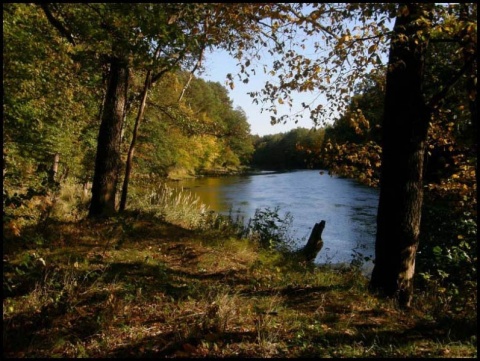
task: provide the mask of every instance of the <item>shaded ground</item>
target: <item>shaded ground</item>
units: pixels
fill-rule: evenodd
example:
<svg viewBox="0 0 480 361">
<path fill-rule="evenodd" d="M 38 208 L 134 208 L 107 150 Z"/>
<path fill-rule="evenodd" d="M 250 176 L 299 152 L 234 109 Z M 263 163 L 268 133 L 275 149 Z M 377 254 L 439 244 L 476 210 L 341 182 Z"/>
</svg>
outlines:
<svg viewBox="0 0 480 361">
<path fill-rule="evenodd" d="M 366 280 L 355 270 L 319 269 L 276 254 L 260 251 L 248 241 L 237 239 L 219 232 L 193 232 L 160 221 L 152 217 L 131 214 L 127 217 L 100 222 L 84 221 L 72 224 L 51 223 L 41 231 L 42 238 L 32 236 L 39 230 L 26 231 L 22 238 L 4 241 L 3 357 L 384 357 L 476 357 L 476 317 L 460 319 L 451 318 L 439 319 L 420 311 L 401 312 L 390 302 L 377 299 L 366 293 Z"/>
</svg>

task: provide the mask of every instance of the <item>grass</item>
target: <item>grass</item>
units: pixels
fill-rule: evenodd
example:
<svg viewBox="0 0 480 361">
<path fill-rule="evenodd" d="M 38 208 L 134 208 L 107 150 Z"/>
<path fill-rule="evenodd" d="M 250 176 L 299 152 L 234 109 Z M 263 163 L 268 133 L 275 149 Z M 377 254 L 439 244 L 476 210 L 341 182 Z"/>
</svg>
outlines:
<svg viewBox="0 0 480 361">
<path fill-rule="evenodd" d="M 176 224 L 186 228 L 195 229 L 204 227 L 206 223 L 213 221 L 214 213 L 210 211 L 206 205 L 201 202 L 199 198 L 190 192 L 182 188 L 178 189 L 171 187 L 164 183 L 161 183 L 150 192 L 145 195 L 141 195 L 137 198 L 135 198 L 132 207 L 143 211 L 151 212 L 156 216 L 170 223 Z"/>
<path fill-rule="evenodd" d="M 165 221 L 165 214 L 136 210 L 105 221 L 52 219 L 42 227 L 23 228 L 19 236 L 7 238 L 4 242 L 3 352 L 4 357 L 330 357 L 367 357 L 476 357 L 476 315 L 443 316 L 431 312 L 432 295 L 418 295 L 415 308 L 407 312 L 398 309 L 392 301 L 380 299 L 367 292 L 367 280 L 357 268 L 342 268 L 316 267 L 301 262 L 293 256 L 263 249 L 257 243 L 237 237 L 223 226 L 194 228 L 191 223 L 178 220 L 180 225 Z"/>
</svg>

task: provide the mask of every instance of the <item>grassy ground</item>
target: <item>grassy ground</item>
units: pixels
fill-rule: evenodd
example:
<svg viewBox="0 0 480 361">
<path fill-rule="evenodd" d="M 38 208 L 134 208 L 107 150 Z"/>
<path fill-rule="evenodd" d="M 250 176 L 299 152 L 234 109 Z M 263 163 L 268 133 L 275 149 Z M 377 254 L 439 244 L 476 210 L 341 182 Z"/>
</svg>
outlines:
<svg viewBox="0 0 480 361">
<path fill-rule="evenodd" d="M 41 229 L 24 230 L 21 239 L 4 240 L 3 357 L 321 357 L 476 357 L 476 315 L 469 318 L 442 317 L 428 312 L 419 294 L 414 310 L 400 311 L 391 301 L 378 299 L 366 291 L 367 280 L 356 269 L 332 269 L 303 264 L 293 256 L 285 256 L 259 249 L 252 241 L 236 238 L 223 231 L 191 231 L 160 220 L 151 214 L 132 214 L 104 221 L 50 222 Z"/>
</svg>

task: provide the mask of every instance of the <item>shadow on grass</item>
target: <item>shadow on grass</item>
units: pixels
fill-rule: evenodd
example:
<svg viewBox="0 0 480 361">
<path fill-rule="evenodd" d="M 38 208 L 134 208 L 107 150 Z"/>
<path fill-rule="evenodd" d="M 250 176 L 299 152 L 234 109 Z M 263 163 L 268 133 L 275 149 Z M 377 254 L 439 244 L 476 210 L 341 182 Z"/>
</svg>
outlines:
<svg viewBox="0 0 480 361">
<path fill-rule="evenodd" d="M 105 251 L 122 247 L 145 249 L 149 242 L 156 244 L 157 240 L 180 239 L 191 235 L 191 231 L 163 222 L 153 216 L 142 214 L 142 220 L 131 218 L 136 215 L 131 213 L 114 219 L 98 220 L 84 220 L 76 222 L 62 222 L 49 219 L 47 223 L 24 228 L 20 236 L 3 240 L 4 249 L 3 260 L 3 284 L 4 298 L 13 310 L 25 308 L 29 311 L 15 311 L 9 315 L 4 312 L 3 325 L 3 355 L 13 357 L 28 355 L 34 357 L 53 346 L 52 343 L 83 340 L 101 332 L 110 311 L 108 301 L 111 296 L 122 299 L 135 297 L 138 289 L 142 288 L 147 295 L 162 291 L 174 297 L 184 297 L 188 294 L 182 286 L 178 286 L 168 274 L 168 269 L 161 264 L 148 264 L 144 262 L 110 262 L 104 257 Z M 85 259 L 89 265 L 86 272 L 74 267 L 74 263 L 82 263 Z M 114 283 L 121 283 L 123 288 L 111 290 Z M 31 300 L 39 304 L 25 307 L 25 303 Z M 71 285 L 64 284 L 66 280 L 71 281 Z M 118 241 L 124 238 L 124 246 Z M 67 291 L 68 286 L 75 288 Z M 103 286 L 97 288 L 96 283 Z"/>
<path fill-rule="evenodd" d="M 357 357 L 399 357 L 406 356 L 402 353 L 403 349 L 412 357 L 442 357 L 444 350 L 448 345 L 468 343 L 472 342 L 472 338 L 476 333 L 468 322 L 457 325 L 452 328 L 439 328 L 439 324 L 435 322 L 426 325 L 421 321 L 408 328 L 395 330 L 381 329 L 380 325 L 371 324 L 355 325 L 355 332 L 341 331 L 324 333 L 310 337 L 310 347 L 306 348 L 299 353 L 297 357 L 312 357 L 325 356 L 325 349 L 332 351 L 340 350 L 357 349 Z M 341 350 L 340 353 L 332 353 L 327 357 L 342 357 Z"/>
<path fill-rule="evenodd" d="M 110 358 L 122 358 L 126 357 L 143 358 L 166 357 L 203 357 L 208 356 L 196 348 L 204 341 L 211 343 L 220 342 L 224 345 L 239 343 L 256 343 L 257 334 L 253 331 L 241 332 L 212 332 L 198 329 L 195 334 L 180 340 L 178 336 L 175 332 L 171 332 L 156 336 L 146 337 L 135 343 L 117 348 L 106 356 Z"/>
<path fill-rule="evenodd" d="M 154 298 L 160 294 L 173 306 L 186 299 L 205 300 L 209 291 L 218 284 L 245 298 L 282 296 L 282 306 L 298 311 L 325 324 L 330 330 L 314 329 L 303 338 L 311 346 L 299 348 L 296 357 L 337 356 L 332 350 L 357 346 L 376 351 L 366 356 L 392 356 L 389 345 L 398 349 L 423 340 L 430 340 L 435 343 L 469 342 L 477 332 L 477 321 L 444 319 L 430 322 L 422 320 L 406 325 L 396 325 L 394 319 L 381 310 L 356 311 L 362 316 L 352 321 L 347 330 L 339 327 L 351 313 L 351 301 L 327 300 L 329 294 L 348 292 L 352 285 L 346 283 L 315 287 L 290 286 L 255 289 L 245 269 L 212 272 L 196 270 L 195 263 L 200 255 L 199 251 L 182 243 L 182 237 L 197 238 L 193 232 L 152 219 L 145 219 L 142 214 L 142 219 L 125 225 L 122 220 L 96 221 L 84 221 L 82 225 L 58 222 L 48 225 L 45 245 L 35 245 L 35 249 L 53 247 L 52 254 L 80 260 L 97 247 L 95 258 L 88 258 L 88 271 L 75 270 L 75 278 L 81 281 L 73 293 L 63 292 L 62 284 L 51 293 L 60 297 L 42 304 L 37 310 L 16 313 L 4 319 L 3 355 L 9 357 L 30 357 L 63 356 L 50 354 L 58 342 L 84 343 L 108 331 L 112 324 L 121 325 L 124 305 L 134 303 L 139 296 L 146 305 L 158 301 Z M 258 344 L 257 335 L 254 331 L 233 331 L 220 332 L 196 323 L 189 325 L 165 325 L 160 316 L 143 314 L 138 321 L 143 325 L 156 325 L 158 331 L 155 336 L 150 334 L 107 351 L 101 357 L 178 357 L 190 352 L 194 355 L 204 341 L 228 344 L 241 343 Z M 160 258 L 128 261 L 111 261 L 101 255 L 108 249 L 145 249 L 150 245 L 159 245 L 159 241 L 169 244 L 165 249 L 172 264 Z M 33 290 L 43 275 L 36 267 L 28 276 L 28 284 L 12 293 L 9 297 L 24 295 Z M 51 269 L 57 273 L 54 280 L 62 280 L 61 273 L 71 271 L 71 264 L 67 267 Z M 296 347 L 295 338 L 285 332 L 283 339 L 288 347 Z M 24 252 L 28 244 L 22 243 L 17 247 L 19 252 Z M 315 313 L 320 306 L 323 312 L 320 316 Z M 322 304 L 322 297 L 326 297 L 327 301 Z M 165 307 L 162 302 L 157 307 Z M 119 300 L 117 305 L 112 300 Z"/>
</svg>

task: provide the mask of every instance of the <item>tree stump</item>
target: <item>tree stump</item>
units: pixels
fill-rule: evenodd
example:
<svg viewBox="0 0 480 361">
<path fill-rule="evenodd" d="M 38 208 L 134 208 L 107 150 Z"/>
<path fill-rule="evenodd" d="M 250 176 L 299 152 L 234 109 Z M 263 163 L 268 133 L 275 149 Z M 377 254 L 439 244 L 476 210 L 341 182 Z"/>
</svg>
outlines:
<svg viewBox="0 0 480 361">
<path fill-rule="evenodd" d="M 300 250 L 300 252 L 308 262 L 313 262 L 323 246 L 322 233 L 325 227 L 326 222 L 323 219 L 320 223 L 316 223 L 313 228 L 310 236 L 308 240 L 306 245 Z"/>
</svg>

